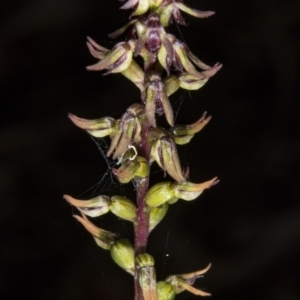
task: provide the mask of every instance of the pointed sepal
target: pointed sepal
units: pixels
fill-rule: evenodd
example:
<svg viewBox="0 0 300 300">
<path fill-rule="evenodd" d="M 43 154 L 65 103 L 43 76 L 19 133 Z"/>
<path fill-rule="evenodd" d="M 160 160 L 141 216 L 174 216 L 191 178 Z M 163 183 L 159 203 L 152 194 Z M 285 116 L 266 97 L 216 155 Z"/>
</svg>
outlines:
<svg viewBox="0 0 300 300">
<path fill-rule="evenodd" d="M 156 207 L 152 207 L 150 210 L 149 219 L 149 232 L 150 232 L 160 223 L 167 213 L 169 205 L 167 204 L 169 203 L 164 203 L 161 205 Z"/>
<path fill-rule="evenodd" d="M 99 228 L 92 223 L 83 215 L 83 218 L 79 216 L 75 215 L 74 214 L 74 218 L 75 218 L 84 226 L 86 230 L 92 234 L 98 246 L 106 250 L 110 250 L 113 244 L 114 244 L 117 237 L 114 233 Z"/>
<path fill-rule="evenodd" d="M 81 213 L 91 217 L 97 217 L 107 213 L 110 209 L 111 202 L 109 198 L 109 197 L 101 195 L 96 197 L 89 200 L 79 200 L 72 197 L 68 195 L 64 195 L 63 198 L 72 205 L 76 207 Z"/>
<path fill-rule="evenodd" d="M 95 137 L 100 138 L 113 134 L 115 129 L 115 121 L 113 118 L 107 117 L 99 118 L 101 119 L 89 120 L 80 118 L 70 113 L 68 115 L 72 122 L 78 127 L 85 130 L 91 135 Z"/>
</svg>

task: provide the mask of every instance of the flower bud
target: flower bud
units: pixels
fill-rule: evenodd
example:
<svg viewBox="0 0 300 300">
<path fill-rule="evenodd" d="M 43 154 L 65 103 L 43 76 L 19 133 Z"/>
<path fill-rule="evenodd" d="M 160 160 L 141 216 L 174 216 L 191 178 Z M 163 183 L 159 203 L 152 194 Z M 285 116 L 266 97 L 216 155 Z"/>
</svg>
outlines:
<svg viewBox="0 0 300 300">
<path fill-rule="evenodd" d="M 162 182 L 157 184 L 156 184 L 149 189 L 145 197 L 147 205 L 150 207 L 157 207 L 165 203 L 173 200 L 178 199 L 175 195 L 175 193 L 171 182 Z"/>
<path fill-rule="evenodd" d="M 136 218 L 137 210 L 135 204 L 128 199 L 124 197 L 118 196 L 112 196 L 111 199 L 110 211 L 116 215 L 117 216 L 123 219 L 134 222 Z"/>
<path fill-rule="evenodd" d="M 138 177 L 140 177 L 144 178 L 148 176 L 150 172 L 150 169 L 148 161 L 143 157 L 139 156 L 136 158 L 139 163 L 140 164 L 138 169 L 137 170 L 135 175 Z"/>
<path fill-rule="evenodd" d="M 144 300 L 157 300 L 156 283 L 156 275 L 154 265 L 154 260 L 152 256 L 146 253 L 142 254 L 141 254 L 136 257 L 136 265 L 139 271 L 138 272 L 140 286 L 143 292 Z"/>
<path fill-rule="evenodd" d="M 194 288 L 192 285 L 197 278 L 201 276 L 208 271 L 211 266 L 209 263 L 208 267 L 202 270 L 187 274 L 169 276 L 166 280 L 166 282 L 170 283 L 172 286 L 176 294 L 178 294 L 186 290 L 190 292 L 195 295 L 202 296 L 209 296 L 212 294 L 203 291 L 199 289 Z"/>
<path fill-rule="evenodd" d="M 176 144 L 182 145 L 187 143 L 192 139 L 195 134 L 196 133 L 202 130 L 207 123 L 211 120 L 211 116 L 206 117 L 207 112 L 204 112 L 200 119 L 194 123 L 189 125 L 176 125 L 172 130 L 173 137 Z"/>
<path fill-rule="evenodd" d="M 110 210 L 110 206 L 111 202 L 108 196 L 100 196 L 93 198 L 89 200 L 78 200 L 68 195 L 65 195 L 62 197 L 72 205 L 76 207 L 80 212 L 88 216 L 93 217 L 97 217 L 102 215 L 106 213 Z"/>
<path fill-rule="evenodd" d="M 217 177 L 216 177 L 211 180 L 207 181 L 203 183 L 197 184 L 189 182 L 175 183 L 172 186 L 173 192 L 174 190 L 174 195 L 178 198 L 189 201 L 192 200 L 196 199 L 205 189 L 208 189 L 213 186 L 217 184 L 219 181 Z"/>
<path fill-rule="evenodd" d="M 124 270 L 132 275 L 134 275 L 135 264 L 134 261 L 134 250 L 132 245 L 128 240 L 122 239 L 118 239 L 111 247 L 110 252 L 112 257 L 116 264 L 120 266 Z"/>
<path fill-rule="evenodd" d="M 107 117 L 102 118 L 93 120 L 89 120 L 80 118 L 74 115 L 69 113 L 68 115 L 71 120 L 74 124 L 80 128 L 85 130 L 90 134 L 95 137 L 100 138 L 113 134 L 115 129 L 115 121 L 113 118 Z"/>
<path fill-rule="evenodd" d="M 176 146 L 172 138 L 168 136 L 164 136 L 154 142 L 151 149 L 151 158 L 153 158 L 163 170 L 167 172 L 172 178 L 179 182 L 185 181 L 185 179 L 182 173 L 181 167 L 177 151 Z"/>
<path fill-rule="evenodd" d="M 163 204 L 157 207 L 153 207 L 150 209 L 149 222 L 149 232 L 151 232 L 161 221 L 165 216 L 168 210 L 168 206 L 170 206 L 166 203 L 163 203 Z"/>
<path fill-rule="evenodd" d="M 106 250 L 110 250 L 112 245 L 115 241 L 117 236 L 113 233 L 102 229 L 97 227 L 93 224 L 83 215 L 83 218 L 79 217 L 81 216 L 74 215 L 74 219 L 75 217 L 85 228 L 88 231 L 92 234 L 98 246 Z"/>
<path fill-rule="evenodd" d="M 165 281 L 159 281 L 161 282 L 157 282 L 156 288 L 157 292 L 157 300 L 174 300 L 176 295 L 175 290 L 174 292 L 173 286 L 169 283 Z"/>
</svg>

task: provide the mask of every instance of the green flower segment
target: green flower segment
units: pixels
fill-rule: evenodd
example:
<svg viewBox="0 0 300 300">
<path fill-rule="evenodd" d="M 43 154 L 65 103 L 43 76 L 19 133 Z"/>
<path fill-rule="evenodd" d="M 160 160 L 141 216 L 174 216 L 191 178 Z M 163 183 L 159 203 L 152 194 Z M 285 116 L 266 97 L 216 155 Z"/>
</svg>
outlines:
<svg viewBox="0 0 300 300">
<path fill-rule="evenodd" d="M 200 60 L 184 43 L 168 32 L 168 26 L 175 22 L 181 25 L 186 25 L 182 13 L 199 18 L 207 18 L 215 13 L 211 11 L 205 12 L 193 9 L 184 4 L 184 0 L 122 0 L 123 4 L 120 9 L 131 9 L 132 13 L 127 24 L 109 35 L 113 39 L 128 31 L 129 35 L 125 41 L 117 43 L 111 50 L 104 48 L 88 37 L 87 46 L 92 56 L 99 61 L 86 68 L 92 71 L 104 71 L 103 75 L 120 73 L 132 82 L 140 91 L 140 102 L 132 104 L 118 119 L 103 117 L 93 120 L 83 119 L 69 113 L 69 117 L 74 124 L 96 138 L 109 138 L 111 143 L 105 155 L 116 161 L 116 165 L 111 171 L 121 185 L 133 182 L 136 193 L 135 201 L 119 195 L 100 195 L 88 200 L 77 199 L 65 194 L 64 199 L 78 210 L 81 215 L 74 216 L 93 237 L 99 247 L 109 251 L 114 262 L 134 277 L 135 300 L 174 300 L 177 294 L 186 291 L 199 296 L 211 296 L 207 292 L 193 287 L 194 280 L 208 271 L 210 265 L 203 270 L 181 275 L 172 275 L 157 283 L 154 258 L 147 252 L 148 236 L 156 228 L 166 215 L 169 207 L 180 199 L 187 201 L 195 200 L 202 192 L 220 182 L 217 177 L 202 183 L 193 183 L 188 181 L 189 169 L 182 167 L 176 145 L 184 145 L 190 142 L 196 133 L 200 132 L 212 118 L 204 112 L 199 120 L 189 125 L 176 124 L 171 103 L 169 97 L 180 88 L 191 91 L 201 89 L 223 66 L 218 63 L 211 67 Z M 132 242 L 114 233 L 95 226 L 89 218 L 103 217 L 110 212 L 119 218 L 133 223 L 134 237 Z M 150 184 L 151 167 L 153 163 L 157 164 L 163 172 L 164 176 L 170 176 L 167 180 Z M 165 115 L 168 128 L 161 127 L 157 116 Z M 142 66 L 134 59 L 141 57 Z"/>
</svg>

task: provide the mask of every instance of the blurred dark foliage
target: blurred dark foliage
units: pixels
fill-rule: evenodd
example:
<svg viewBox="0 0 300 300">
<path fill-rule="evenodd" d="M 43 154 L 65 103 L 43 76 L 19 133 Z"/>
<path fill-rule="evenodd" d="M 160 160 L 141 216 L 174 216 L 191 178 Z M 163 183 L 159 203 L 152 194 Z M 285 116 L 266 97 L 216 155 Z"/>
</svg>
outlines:
<svg viewBox="0 0 300 300">
<path fill-rule="evenodd" d="M 167 217 L 151 236 L 149 250 L 156 257 L 158 278 L 203 268 L 211 261 L 213 266 L 205 278 L 197 281 L 196 286 L 209 290 L 216 300 L 256 299 L 289 300 L 299 299 L 300 201 L 300 138 L 299 72 L 300 62 L 300 2 L 295 0 L 238 1 L 204 0 L 186 0 L 187 5 L 204 10 L 208 9 L 217 11 L 215 16 L 202 20 L 188 18 L 189 28 L 181 28 L 182 35 L 192 50 L 206 63 L 222 62 L 225 66 L 204 88 L 189 95 L 183 92 L 173 95 L 172 101 L 179 111 L 178 122 L 184 123 L 193 122 L 206 110 L 213 116 L 212 122 L 181 151 L 183 164 L 191 169 L 190 180 L 197 183 L 219 175 L 221 183 L 203 194 L 198 200 L 188 203 L 182 201 L 171 209 Z M 67 113 L 71 112 L 81 117 L 92 118 L 112 115 L 117 118 L 128 105 L 139 100 L 139 92 L 132 84 L 120 75 L 103 76 L 99 73 L 85 71 L 85 66 L 94 63 L 85 46 L 86 34 L 110 48 L 113 44 L 106 36 L 127 21 L 128 12 L 120 12 L 118 0 L 41 0 L 13 1 L 3 0 L 0 5 L 0 53 L 1 107 L 0 186 L 1 191 L 0 212 L 0 299 L 67 299 L 78 300 L 109 299 L 120 300 L 133 298 L 132 278 L 112 263 L 108 253 L 96 247 L 92 239 L 72 218 L 73 211 L 62 199 L 63 193 L 78 196 L 99 181 L 108 168 L 91 139 L 68 120 Z M 99 221 L 100 226 L 130 235 L 130 225 L 106 216 Z M 183 293 L 178 299 L 199 299 Z M 155 176 L 161 180 L 163 175 L 159 173 Z M 86 198 L 97 191 L 84 194 Z"/>
</svg>

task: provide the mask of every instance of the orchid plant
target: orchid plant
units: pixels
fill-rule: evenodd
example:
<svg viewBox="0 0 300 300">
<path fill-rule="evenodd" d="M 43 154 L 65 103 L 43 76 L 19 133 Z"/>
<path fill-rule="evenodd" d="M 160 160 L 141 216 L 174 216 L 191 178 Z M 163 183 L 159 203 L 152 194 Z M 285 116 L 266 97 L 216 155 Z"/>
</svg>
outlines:
<svg viewBox="0 0 300 300">
<path fill-rule="evenodd" d="M 81 215 L 74 216 L 92 235 L 99 247 L 109 251 L 114 262 L 127 272 L 133 276 L 135 289 L 135 300 L 171 300 L 185 290 L 200 296 L 209 296 L 210 294 L 192 286 L 196 278 L 204 274 L 210 267 L 210 263 L 205 269 L 182 275 L 172 275 L 161 281 L 156 281 L 156 276 L 154 259 L 147 251 L 148 236 L 165 216 L 169 206 L 174 204 L 180 199 L 188 201 L 194 200 L 205 190 L 218 183 L 217 177 L 202 183 L 194 183 L 187 180 L 189 171 L 182 169 L 177 151 L 177 146 L 189 143 L 195 134 L 203 129 L 211 118 L 204 112 L 198 121 L 187 125 L 174 125 L 174 116 L 169 97 L 180 88 L 188 90 L 198 90 L 214 75 L 219 71 L 222 65 L 218 63 L 211 67 L 196 57 L 184 42 L 168 32 L 167 27 L 174 22 L 186 26 L 182 12 L 198 18 L 207 18 L 215 13 L 211 11 L 201 11 L 193 9 L 184 4 L 182 0 L 120 0 L 125 2 L 120 9 L 131 9 L 132 13 L 127 24 L 109 35 L 112 39 L 128 31 L 127 41 L 117 43 L 111 50 L 103 47 L 88 37 L 87 46 L 92 56 L 99 60 L 95 64 L 87 67 L 88 70 L 106 72 L 103 74 L 120 73 L 130 80 L 140 91 L 140 102 L 132 104 L 119 119 L 104 117 L 94 120 L 88 120 L 69 114 L 71 121 L 77 126 L 85 130 L 95 138 L 110 137 L 111 143 L 106 155 L 117 162 L 119 167 L 111 169 L 114 175 L 122 185 L 133 181 L 136 191 L 136 201 L 117 195 L 100 195 L 89 200 L 81 200 L 65 195 L 65 200 L 78 209 Z M 134 240 L 130 241 L 114 233 L 95 226 L 90 219 L 101 216 L 109 212 L 132 223 L 134 232 Z M 154 162 L 172 179 L 150 185 L 150 167 Z M 156 118 L 164 114 L 169 128 L 162 128 Z M 139 65 L 135 60 L 138 55 L 142 58 L 143 66 Z"/>
</svg>

